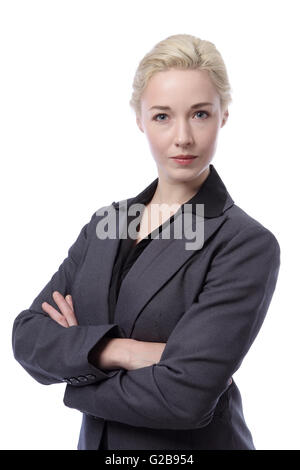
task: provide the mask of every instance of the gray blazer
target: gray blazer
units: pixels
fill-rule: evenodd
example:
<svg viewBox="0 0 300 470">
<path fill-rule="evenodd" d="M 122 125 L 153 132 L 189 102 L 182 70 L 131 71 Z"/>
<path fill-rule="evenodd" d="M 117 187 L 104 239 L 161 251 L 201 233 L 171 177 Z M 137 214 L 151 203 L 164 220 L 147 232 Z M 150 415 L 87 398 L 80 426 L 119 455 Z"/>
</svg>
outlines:
<svg viewBox="0 0 300 470">
<path fill-rule="evenodd" d="M 107 212 L 98 209 L 82 229 L 59 268 L 28 309 L 22 311 L 13 322 L 13 349 L 15 358 L 35 380 L 42 384 L 66 383 L 64 404 L 83 413 L 78 449 L 98 449 L 105 421 L 107 421 L 109 449 L 210 449 L 255 449 L 251 433 L 244 418 L 240 392 L 232 376 L 239 368 L 261 327 L 268 309 L 276 284 L 280 263 L 280 248 L 277 240 L 271 232 L 236 205 L 214 167 L 210 165 L 214 177 L 206 180 L 203 193 L 204 213 L 204 232 L 203 247 L 187 251 L 184 231 L 181 238 L 152 240 L 134 264 L 122 282 L 115 312 L 114 323 L 109 325 L 108 298 L 109 286 L 120 237 L 99 239 L 99 223 L 109 214 L 120 214 L 125 201 L 110 204 Z M 101 370 L 89 363 L 89 352 L 104 335 L 146 341 L 167 343 L 159 363 L 131 371 L 123 369 Z M 71 292 L 79 326 L 64 328 L 51 319 L 41 308 L 43 300 L 58 308 L 51 297 L 54 289 L 65 295 Z M 116 218 L 117 230 L 123 226 L 122 218 Z M 156 179 L 144 191 L 152 189 Z"/>
</svg>

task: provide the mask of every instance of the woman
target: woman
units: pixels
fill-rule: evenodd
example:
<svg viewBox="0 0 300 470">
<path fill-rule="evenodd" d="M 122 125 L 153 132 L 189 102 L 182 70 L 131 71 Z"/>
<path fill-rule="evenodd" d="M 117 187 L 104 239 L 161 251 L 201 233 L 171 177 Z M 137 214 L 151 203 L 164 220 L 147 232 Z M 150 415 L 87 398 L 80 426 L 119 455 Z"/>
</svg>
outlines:
<svg viewBox="0 0 300 470">
<path fill-rule="evenodd" d="M 228 106 L 231 101 L 230 87 L 224 62 L 213 44 L 190 35 L 183 34 L 169 37 L 157 44 L 142 60 L 135 75 L 131 102 L 139 129 L 146 134 L 158 171 L 158 177 L 136 196 L 98 209 L 81 231 L 58 270 L 29 308 L 18 315 L 13 326 L 13 347 L 15 358 L 41 384 L 67 382 L 64 404 L 83 413 L 78 449 L 255 449 L 251 433 L 244 418 L 240 393 L 232 375 L 237 371 L 260 329 L 268 309 L 276 284 L 280 263 L 280 248 L 275 235 L 235 204 L 212 163 L 219 131 L 228 120 Z"/>
</svg>

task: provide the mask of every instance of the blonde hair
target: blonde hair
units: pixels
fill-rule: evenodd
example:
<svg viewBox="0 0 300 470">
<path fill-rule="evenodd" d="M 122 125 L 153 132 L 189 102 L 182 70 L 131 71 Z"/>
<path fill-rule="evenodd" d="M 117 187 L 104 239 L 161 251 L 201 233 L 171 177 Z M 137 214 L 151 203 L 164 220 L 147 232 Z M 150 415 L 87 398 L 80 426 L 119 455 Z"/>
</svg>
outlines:
<svg viewBox="0 0 300 470">
<path fill-rule="evenodd" d="M 132 96 L 129 103 L 138 117 L 141 113 L 141 97 L 151 77 L 156 73 L 161 71 L 165 71 L 171 68 L 176 69 L 190 69 L 207 70 L 212 81 L 220 97 L 221 108 L 223 112 L 232 101 L 231 93 L 231 89 L 225 64 L 221 55 L 212 42 L 187 34 L 178 34 L 170 36 L 156 44 L 143 58 L 140 62 L 136 71 L 132 85 L 133 89 Z"/>
</svg>

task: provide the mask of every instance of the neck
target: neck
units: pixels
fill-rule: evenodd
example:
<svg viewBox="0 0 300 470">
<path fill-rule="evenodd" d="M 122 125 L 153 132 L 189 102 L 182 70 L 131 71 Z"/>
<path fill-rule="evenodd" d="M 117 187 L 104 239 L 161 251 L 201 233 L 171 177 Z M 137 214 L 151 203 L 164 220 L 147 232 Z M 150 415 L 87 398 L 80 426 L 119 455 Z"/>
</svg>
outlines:
<svg viewBox="0 0 300 470">
<path fill-rule="evenodd" d="M 158 184 L 154 195 L 151 201 L 151 204 L 169 204 L 167 205 L 177 204 L 182 205 L 194 196 L 198 192 L 200 187 L 204 182 L 211 172 L 208 166 L 199 176 L 196 180 L 183 182 L 172 181 L 159 177 Z"/>
</svg>

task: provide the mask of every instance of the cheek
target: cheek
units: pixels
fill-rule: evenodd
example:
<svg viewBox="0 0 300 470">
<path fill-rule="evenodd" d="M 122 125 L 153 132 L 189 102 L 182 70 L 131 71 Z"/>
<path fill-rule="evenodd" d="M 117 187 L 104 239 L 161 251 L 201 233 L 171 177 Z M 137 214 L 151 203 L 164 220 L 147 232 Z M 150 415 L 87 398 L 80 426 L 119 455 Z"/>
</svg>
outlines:
<svg viewBox="0 0 300 470">
<path fill-rule="evenodd" d="M 211 125 L 213 126 L 208 126 L 202 134 L 201 132 L 198 134 L 199 138 L 198 142 L 204 146 L 202 147 L 213 147 L 215 144 L 217 139 L 218 133 L 218 127 L 215 125 Z"/>
</svg>

